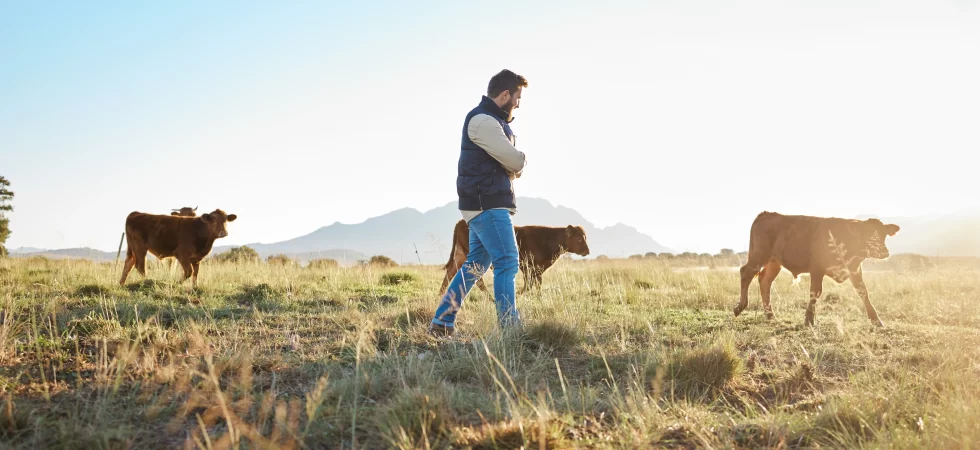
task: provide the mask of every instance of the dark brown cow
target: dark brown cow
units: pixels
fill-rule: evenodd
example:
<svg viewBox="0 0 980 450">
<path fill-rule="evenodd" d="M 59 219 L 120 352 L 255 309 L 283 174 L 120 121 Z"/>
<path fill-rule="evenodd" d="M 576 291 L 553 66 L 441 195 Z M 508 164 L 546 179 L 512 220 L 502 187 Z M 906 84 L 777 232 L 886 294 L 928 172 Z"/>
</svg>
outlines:
<svg viewBox="0 0 980 450">
<path fill-rule="evenodd" d="M 146 278 L 145 262 L 147 251 L 160 258 L 175 257 L 184 270 L 184 277 L 181 282 L 193 277 L 192 284 L 196 287 L 200 261 L 209 254 L 216 239 L 228 236 L 227 223 L 238 219 L 235 214 L 229 215 L 219 209 L 198 217 L 185 217 L 169 215 L 159 215 L 136 212 L 132 212 L 126 219 L 127 256 L 120 284 L 124 284 L 130 271 L 135 265 L 140 274 Z"/>
<path fill-rule="evenodd" d="M 172 209 L 170 215 L 174 216 L 189 217 L 196 217 L 196 213 L 197 207 L 192 208 L 188 207 L 183 207 L 179 209 Z"/>
<path fill-rule="evenodd" d="M 519 262 L 524 281 L 524 285 L 520 291 L 522 293 L 532 286 L 539 288 L 543 273 L 549 268 L 565 253 L 569 252 L 584 256 L 590 254 L 584 229 L 580 226 L 569 225 L 565 227 L 525 226 L 516 226 L 515 231 L 519 256 Z M 466 258 L 469 251 L 469 232 L 468 225 L 463 219 L 456 223 L 454 230 L 452 248 L 449 259 L 445 266 L 446 272 L 440 291 L 444 292 Z M 483 292 L 488 292 L 481 278 L 476 284 Z"/>
<path fill-rule="evenodd" d="M 816 303 L 822 293 L 823 276 L 829 276 L 839 284 L 849 279 L 864 303 L 868 317 L 876 325 L 883 326 L 870 300 L 861 267 L 862 262 L 867 258 L 882 259 L 888 258 L 889 252 L 885 244 L 886 237 L 895 235 L 901 228 L 896 224 L 884 224 L 878 219 L 859 220 L 782 214 L 770 212 L 763 212 L 756 217 L 751 227 L 748 260 L 741 268 L 741 290 L 739 304 L 733 309 L 736 317 L 748 306 L 748 288 L 755 276 L 759 276 L 762 304 L 768 319 L 773 317 L 770 301 L 771 285 L 783 266 L 796 277 L 803 273 L 810 273 L 810 301 L 805 314 L 805 326 L 813 326 Z"/>
</svg>

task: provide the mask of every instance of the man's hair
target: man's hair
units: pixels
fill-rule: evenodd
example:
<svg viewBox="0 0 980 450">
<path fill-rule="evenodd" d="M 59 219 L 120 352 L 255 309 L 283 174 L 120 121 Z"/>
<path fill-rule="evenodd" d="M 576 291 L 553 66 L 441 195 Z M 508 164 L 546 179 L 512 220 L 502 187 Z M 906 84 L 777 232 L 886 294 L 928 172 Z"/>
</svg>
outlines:
<svg viewBox="0 0 980 450">
<path fill-rule="evenodd" d="M 522 76 L 518 75 L 510 70 L 505 69 L 492 77 L 489 83 L 487 92 L 489 98 L 495 98 L 506 90 L 512 93 L 510 94 L 515 94 L 518 88 L 528 87 L 528 81 Z"/>
</svg>

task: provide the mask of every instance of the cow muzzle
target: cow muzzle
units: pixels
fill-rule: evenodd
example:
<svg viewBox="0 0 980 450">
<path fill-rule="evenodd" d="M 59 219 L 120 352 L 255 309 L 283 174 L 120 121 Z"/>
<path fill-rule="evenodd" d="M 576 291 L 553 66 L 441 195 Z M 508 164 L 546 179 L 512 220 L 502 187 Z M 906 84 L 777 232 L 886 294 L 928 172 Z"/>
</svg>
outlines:
<svg viewBox="0 0 980 450">
<path fill-rule="evenodd" d="M 218 238 L 224 238 L 228 236 L 228 232 L 226 231 L 221 231 L 218 236 Z"/>
</svg>

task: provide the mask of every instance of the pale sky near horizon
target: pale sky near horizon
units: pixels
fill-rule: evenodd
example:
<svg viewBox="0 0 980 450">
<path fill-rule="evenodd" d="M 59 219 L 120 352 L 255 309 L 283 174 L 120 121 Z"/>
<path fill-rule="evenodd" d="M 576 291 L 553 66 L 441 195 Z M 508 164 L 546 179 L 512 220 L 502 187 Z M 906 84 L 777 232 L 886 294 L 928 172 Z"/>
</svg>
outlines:
<svg viewBox="0 0 980 450">
<path fill-rule="evenodd" d="M 677 251 L 713 252 L 723 247 L 745 249 L 751 220 L 762 210 L 848 217 L 866 213 L 897 217 L 946 212 L 980 205 L 975 154 L 980 148 L 980 8 L 976 0 L 771 2 L 677 1 L 600 2 L 362 2 L 352 3 L 175 2 L 171 3 L 27 2 L 0 4 L 0 170 L 16 193 L 8 247 L 115 249 L 126 215 L 133 210 L 162 213 L 184 205 L 239 214 L 222 245 L 286 240 L 335 222 L 354 223 L 406 206 L 424 211 L 453 201 L 462 118 L 479 100 L 491 75 L 508 67 L 530 80 L 512 125 L 529 163 L 516 193 L 574 208 L 599 227 L 625 222 Z"/>
</svg>

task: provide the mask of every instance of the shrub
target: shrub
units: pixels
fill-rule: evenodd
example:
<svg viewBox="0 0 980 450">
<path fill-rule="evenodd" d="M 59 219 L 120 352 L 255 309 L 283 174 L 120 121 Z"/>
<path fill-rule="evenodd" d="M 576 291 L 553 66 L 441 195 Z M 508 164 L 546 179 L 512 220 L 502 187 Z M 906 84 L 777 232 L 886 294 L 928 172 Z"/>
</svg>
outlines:
<svg viewBox="0 0 980 450">
<path fill-rule="evenodd" d="M 269 256 L 266 260 L 267 263 L 272 265 L 287 266 L 294 266 L 299 265 L 297 261 L 283 254 L 278 254 Z"/>
<path fill-rule="evenodd" d="M 240 246 L 242 247 L 237 247 L 213 257 L 215 261 L 222 262 L 239 264 L 240 263 L 257 263 L 261 261 L 261 259 L 257 251 L 247 246 Z"/>
<path fill-rule="evenodd" d="M 325 270 L 334 269 L 339 267 L 339 262 L 335 260 L 331 259 L 316 259 L 309 261 L 308 268 L 315 270 Z"/>
<path fill-rule="evenodd" d="M 370 258 L 367 262 L 368 265 L 382 267 L 395 267 L 399 265 L 395 261 L 388 257 L 383 255 L 375 255 Z"/>
<path fill-rule="evenodd" d="M 394 285 L 406 282 L 416 281 L 418 279 L 416 275 L 412 273 L 408 272 L 389 272 L 391 273 L 386 273 L 381 276 L 381 284 Z"/>
</svg>

